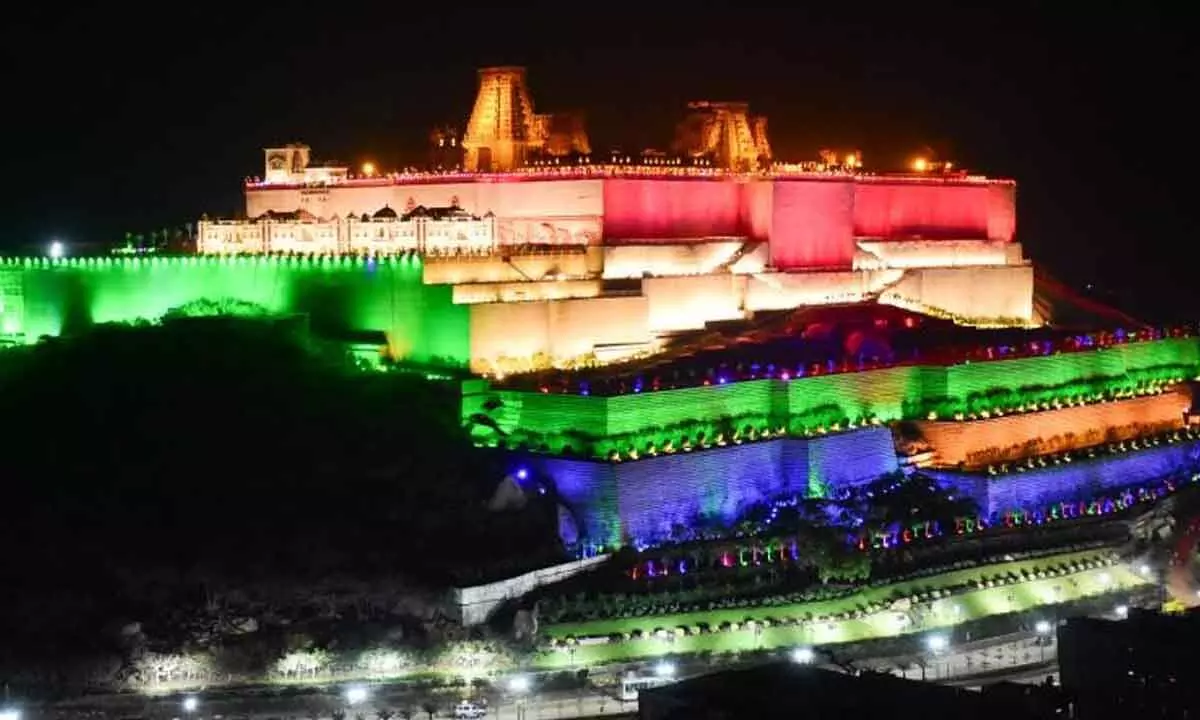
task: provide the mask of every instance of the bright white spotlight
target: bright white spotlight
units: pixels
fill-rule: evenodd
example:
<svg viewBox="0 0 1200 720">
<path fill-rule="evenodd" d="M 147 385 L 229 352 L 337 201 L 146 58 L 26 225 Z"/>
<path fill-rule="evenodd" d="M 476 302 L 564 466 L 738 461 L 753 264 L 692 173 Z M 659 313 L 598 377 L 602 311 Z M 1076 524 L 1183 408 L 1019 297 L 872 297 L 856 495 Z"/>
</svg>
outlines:
<svg viewBox="0 0 1200 720">
<path fill-rule="evenodd" d="M 366 688 L 362 686 L 357 685 L 349 687 L 345 691 L 345 700 L 350 705 L 356 705 L 365 702 L 368 697 L 368 692 Z"/>
<path fill-rule="evenodd" d="M 1138 568 L 1138 572 L 1143 576 L 1149 576 L 1151 573 L 1151 568 L 1146 564 L 1141 564 Z"/>
<path fill-rule="evenodd" d="M 52 241 L 48 248 L 48 253 L 51 258 L 56 259 L 63 257 L 65 250 L 63 243 L 59 241 Z"/>
<path fill-rule="evenodd" d="M 1099 582 L 1103 585 L 1106 586 L 1110 585 L 1112 581 L 1112 578 L 1110 574 L 1106 572 L 1102 572 L 1098 577 Z"/>
<path fill-rule="evenodd" d="M 20 712 L 15 709 L 4 709 L 0 711 L 0 720 L 20 720 Z"/>
<path fill-rule="evenodd" d="M 182 702 L 182 707 L 185 712 L 190 713 L 195 712 L 198 708 L 198 698 L 194 696 L 186 696 Z"/>
<path fill-rule="evenodd" d="M 1043 620 L 1036 622 L 1035 628 L 1035 632 L 1040 635 L 1047 635 L 1051 632 L 1052 626 L 1048 621 Z"/>
<path fill-rule="evenodd" d="M 815 654 L 811 647 L 799 647 L 793 649 L 790 654 L 791 661 L 798 664 L 811 664 L 815 658 Z"/>
<path fill-rule="evenodd" d="M 531 682 L 528 676 L 524 675 L 517 675 L 510 678 L 508 682 L 508 686 L 509 690 L 515 693 L 524 693 L 529 691 L 531 686 Z"/>
<path fill-rule="evenodd" d="M 655 675 L 663 678 L 675 676 L 676 670 L 675 665 L 670 662 L 664 661 L 656 664 L 654 671 Z"/>
<path fill-rule="evenodd" d="M 949 641 L 947 637 L 939 634 L 940 635 L 932 635 L 926 638 L 926 646 L 933 652 L 938 653 L 947 649 L 949 645 Z"/>
<path fill-rule="evenodd" d="M 1114 610 L 1117 617 L 1123 619 L 1127 618 L 1129 614 L 1129 610 L 1128 606 L 1124 605 L 1118 605 Z"/>
</svg>

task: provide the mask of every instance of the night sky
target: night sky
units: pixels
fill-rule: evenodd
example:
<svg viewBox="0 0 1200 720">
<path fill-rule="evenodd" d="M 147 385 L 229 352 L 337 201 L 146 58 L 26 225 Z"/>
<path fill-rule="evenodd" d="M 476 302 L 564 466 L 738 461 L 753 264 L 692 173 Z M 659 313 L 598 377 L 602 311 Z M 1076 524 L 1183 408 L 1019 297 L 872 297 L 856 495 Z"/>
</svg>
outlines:
<svg viewBox="0 0 1200 720">
<path fill-rule="evenodd" d="M 868 167 L 887 170 L 926 147 L 961 166 L 1019 181 L 1018 236 L 1034 259 L 1068 282 L 1121 292 L 1121 304 L 1142 313 L 1190 312 L 1199 296 L 1186 257 L 1198 237 L 1189 169 L 1194 163 L 1197 52 L 1186 33 L 1190 20 L 1144 9 L 1126 14 L 1036 12 L 1037 4 L 1005 3 L 1002 11 L 921 13 L 899 2 L 883 13 L 863 3 L 834 3 L 845 16 L 705 3 L 695 9 L 562 3 L 507 14 L 431 4 L 390 3 L 386 11 L 348 3 L 270 15 L 250 5 L 223 14 L 207 4 L 148 4 L 141 10 L 69 11 L 47 2 L 9 15 L 0 48 L 8 72 L 6 156 L 7 248 L 51 240 L 99 241 L 239 210 L 242 177 L 261 173 L 263 146 L 301 140 L 320 158 L 391 166 L 423 160 L 429 130 L 438 123 L 465 124 L 480 65 L 525 64 L 539 110 L 584 109 L 594 149 L 666 147 L 686 100 L 740 98 L 768 117 L 776 156 L 792 160 L 814 159 L 820 147 L 861 147 Z"/>
</svg>

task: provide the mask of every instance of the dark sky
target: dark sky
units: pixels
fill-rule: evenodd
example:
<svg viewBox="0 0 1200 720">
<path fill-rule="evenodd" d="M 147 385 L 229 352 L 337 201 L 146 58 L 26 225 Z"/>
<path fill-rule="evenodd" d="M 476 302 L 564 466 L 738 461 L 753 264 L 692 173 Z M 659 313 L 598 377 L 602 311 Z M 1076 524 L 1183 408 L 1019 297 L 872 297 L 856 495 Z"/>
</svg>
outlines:
<svg viewBox="0 0 1200 720">
<path fill-rule="evenodd" d="M 892 167 L 927 145 L 960 165 L 1019 180 L 1019 237 L 1033 257 L 1067 280 L 1122 290 L 1125 305 L 1159 311 L 1200 299 L 1187 262 L 1198 229 L 1189 195 L 1197 124 L 1190 106 L 1197 87 L 1197 50 L 1186 33 L 1191 21 L 1140 5 L 1138 11 L 1051 11 L 1051 3 L 1004 3 L 1002 11 L 917 11 L 914 4 L 824 3 L 840 11 L 762 9 L 717 3 L 672 6 L 562 3 L 508 12 L 393 2 L 380 8 L 350 3 L 271 13 L 248 4 L 223 13 L 204 3 L 146 5 L 144 9 L 73 11 L 48 2 L 7 16 L 0 51 L 10 76 L 6 123 L 9 224 L 4 244 L 44 243 L 49 239 L 98 240 L 238 209 L 241 177 L 261 172 L 263 146 L 302 139 L 322 158 L 391 163 L 420 157 L 433 124 L 465 121 L 475 89 L 475 68 L 489 64 L 526 64 L 535 101 L 544 110 L 582 108 L 588 115 L 593 147 L 665 145 L 688 99 L 745 99 L 768 117 L 777 156 L 810 160 L 821 146 L 860 146 L 870 167 Z"/>
</svg>

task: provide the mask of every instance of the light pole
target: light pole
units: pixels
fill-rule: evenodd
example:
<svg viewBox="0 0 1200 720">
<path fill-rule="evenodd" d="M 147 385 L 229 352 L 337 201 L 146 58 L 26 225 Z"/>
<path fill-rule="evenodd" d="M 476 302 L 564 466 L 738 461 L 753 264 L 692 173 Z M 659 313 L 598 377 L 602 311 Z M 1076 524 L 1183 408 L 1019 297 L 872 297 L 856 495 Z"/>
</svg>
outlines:
<svg viewBox="0 0 1200 720">
<path fill-rule="evenodd" d="M 927 637 L 925 643 L 928 650 L 929 650 L 935 661 L 949 648 L 949 640 L 945 635 L 935 634 Z M 934 664 L 935 679 L 938 673 L 939 664 Z M 922 679 L 925 680 L 925 666 L 922 662 Z"/>
<path fill-rule="evenodd" d="M 508 683 L 508 688 L 517 698 L 517 720 L 524 720 L 526 715 L 526 697 L 531 687 L 531 683 L 529 677 L 524 675 L 518 675 L 511 677 Z"/>
<path fill-rule="evenodd" d="M 1045 620 L 1041 620 L 1036 623 L 1035 628 L 1038 644 L 1040 648 L 1041 662 L 1046 662 L 1046 647 L 1051 640 L 1052 624 Z"/>
</svg>

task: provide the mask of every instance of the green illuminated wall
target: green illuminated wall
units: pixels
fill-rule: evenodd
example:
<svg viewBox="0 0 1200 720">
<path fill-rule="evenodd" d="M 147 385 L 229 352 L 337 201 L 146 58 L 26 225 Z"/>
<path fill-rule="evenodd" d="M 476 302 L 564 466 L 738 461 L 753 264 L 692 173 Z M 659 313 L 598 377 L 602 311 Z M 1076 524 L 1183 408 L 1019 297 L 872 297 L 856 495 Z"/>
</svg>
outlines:
<svg viewBox="0 0 1200 720">
<path fill-rule="evenodd" d="M 383 259 L 371 262 L 352 257 L 317 259 L 306 258 L 181 256 L 144 258 L 74 258 L 56 261 L 43 258 L 0 258 L 0 329 L 6 337 L 32 342 L 43 336 L 67 333 L 99 323 L 157 319 L 168 311 L 196 300 L 234 300 L 252 303 L 279 314 L 306 313 L 315 332 L 334 337 L 356 332 L 383 331 L 397 356 L 423 361 L 439 360 L 465 364 L 469 358 L 469 307 L 453 305 L 451 286 L 424 286 L 420 260 L 413 258 Z"/>
<path fill-rule="evenodd" d="M 965 364 L 952 367 L 945 370 L 946 384 L 945 396 L 959 398 L 992 390 L 1003 389 L 1015 390 L 1032 385 L 1053 386 L 1099 376 L 1118 376 L 1132 370 L 1139 370 L 1173 364 L 1196 365 L 1200 360 L 1200 343 L 1194 338 L 1184 338 L 1121 345 L 1091 352 L 1071 353 L 1032 358 Z"/>
<path fill-rule="evenodd" d="M 1131 371 L 1172 366 L 1200 367 L 1200 339 L 1189 338 L 1132 344 L 1103 350 L 943 367 L 907 367 L 787 380 L 765 380 L 609 397 L 480 390 L 482 394 L 466 398 L 463 409 L 478 408 L 485 398 L 498 397 L 503 404 L 495 416 L 503 429 L 550 435 L 568 433 L 607 437 L 676 426 L 688 422 L 713 422 L 728 418 L 758 417 L 774 426 L 815 411 L 836 408 L 847 419 L 876 417 L 885 423 L 905 416 L 905 405 L 944 398 L 962 399 L 996 390 L 1017 390 L 1038 386 L 1056 386 L 1093 378 L 1121 376 Z"/>
</svg>

